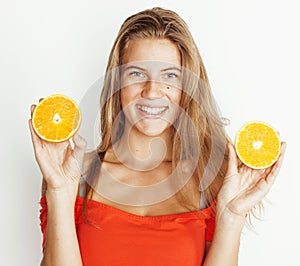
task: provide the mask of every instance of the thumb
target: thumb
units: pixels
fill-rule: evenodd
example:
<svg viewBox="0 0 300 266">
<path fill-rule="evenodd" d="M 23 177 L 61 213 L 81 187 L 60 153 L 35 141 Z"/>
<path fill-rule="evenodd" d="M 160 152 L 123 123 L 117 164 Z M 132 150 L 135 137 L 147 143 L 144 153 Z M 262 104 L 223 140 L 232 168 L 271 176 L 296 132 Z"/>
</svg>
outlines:
<svg viewBox="0 0 300 266">
<path fill-rule="evenodd" d="M 229 155 L 227 175 L 229 175 L 229 176 L 237 173 L 238 162 L 237 161 L 237 156 L 234 148 L 232 144 L 230 143 L 228 143 L 227 148 L 228 146 L 229 154 Z"/>
<path fill-rule="evenodd" d="M 77 134 L 75 134 L 73 138 L 74 146 L 73 152 L 74 156 L 78 162 L 82 162 L 84 155 L 87 143 L 85 139 L 79 135 Z"/>
</svg>

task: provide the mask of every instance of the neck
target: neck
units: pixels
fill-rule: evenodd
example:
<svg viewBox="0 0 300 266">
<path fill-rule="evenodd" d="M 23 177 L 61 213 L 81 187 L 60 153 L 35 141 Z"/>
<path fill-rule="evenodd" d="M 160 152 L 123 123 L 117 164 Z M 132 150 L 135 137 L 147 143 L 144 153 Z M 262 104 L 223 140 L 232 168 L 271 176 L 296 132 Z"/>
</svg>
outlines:
<svg viewBox="0 0 300 266">
<path fill-rule="evenodd" d="M 139 131 L 134 127 L 130 127 L 126 124 L 121 138 L 113 146 L 113 151 L 117 158 L 117 160 L 123 163 L 129 167 L 142 171 L 145 171 L 153 169 L 163 162 L 170 162 L 172 157 L 172 148 L 171 127 L 158 136 L 148 136 Z"/>
</svg>

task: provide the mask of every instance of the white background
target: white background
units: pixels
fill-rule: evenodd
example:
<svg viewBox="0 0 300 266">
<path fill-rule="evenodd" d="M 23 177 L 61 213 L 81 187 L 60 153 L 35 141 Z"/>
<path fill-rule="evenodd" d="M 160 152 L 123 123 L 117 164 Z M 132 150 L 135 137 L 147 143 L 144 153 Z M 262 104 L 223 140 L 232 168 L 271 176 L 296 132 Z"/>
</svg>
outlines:
<svg viewBox="0 0 300 266">
<path fill-rule="evenodd" d="M 183 1 L 179 0 L 167 1 L 110 0 L 106 1 L 68 1 L 12 0 L 1 1 L 0 18 L 0 59 L 1 121 L 0 142 L 1 182 L 0 201 L 1 205 L 0 234 L 0 265 L 38 265 L 41 258 L 41 236 L 38 217 L 41 176 L 34 158 L 27 123 L 29 116 L 29 106 L 40 98 L 53 93 L 65 93 L 79 102 L 89 87 L 103 75 L 109 51 L 122 21 L 128 16 L 147 7 L 160 6 L 172 9 L 180 14 L 186 20 L 197 43 L 205 63 L 214 93 L 223 115 L 232 121 L 227 128 L 230 137 L 234 138 L 235 132 L 248 120 L 263 120 L 273 125 L 288 144 L 284 166 L 277 181 L 268 198 L 271 203 L 266 205 L 265 221 L 255 222 L 255 232 L 245 230 L 242 237 L 240 252 L 240 266 L 283 265 L 300 265 L 298 240 L 300 235 L 299 192 L 299 139 L 300 134 L 298 90 L 300 89 L 299 72 L 300 52 L 299 29 L 300 21 L 297 1 L 288 0 L 240 1 L 236 0 L 218 1 Z"/>
</svg>

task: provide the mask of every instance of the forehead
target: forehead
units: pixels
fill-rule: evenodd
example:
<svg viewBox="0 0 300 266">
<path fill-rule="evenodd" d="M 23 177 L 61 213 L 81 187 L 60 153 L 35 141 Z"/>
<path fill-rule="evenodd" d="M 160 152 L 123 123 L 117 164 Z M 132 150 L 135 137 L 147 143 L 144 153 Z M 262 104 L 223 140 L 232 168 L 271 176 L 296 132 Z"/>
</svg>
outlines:
<svg viewBox="0 0 300 266">
<path fill-rule="evenodd" d="M 166 39 L 139 39 L 137 40 L 131 40 L 128 45 L 122 56 L 122 64 L 128 64 L 132 63 L 145 64 L 146 62 L 155 61 L 159 65 L 169 66 L 173 65 L 180 66 L 181 64 L 181 57 L 177 47 L 174 43 Z"/>
</svg>

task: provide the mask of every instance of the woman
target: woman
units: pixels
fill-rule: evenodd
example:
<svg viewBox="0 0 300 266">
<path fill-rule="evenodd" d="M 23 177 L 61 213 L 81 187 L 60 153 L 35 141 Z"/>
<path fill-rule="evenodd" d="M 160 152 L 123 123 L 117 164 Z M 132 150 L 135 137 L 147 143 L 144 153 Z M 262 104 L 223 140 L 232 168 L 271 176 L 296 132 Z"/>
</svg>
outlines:
<svg viewBox="0 0 300 266">
<path fill-rule="evenodd" d="M 224 131 L 224 123 L 218 114 L 211 93 L 205 69 L 198 50 L 185 22 L 174 12 L 159 7 L 137 13 L 123 23 L 110 54 L 101 99 L 101 129 L 102 139 L 97 151 L 84 156 L 86 141 L 78 135 L 73 136 L 74 148 L 68 142 L 52 144 L 42 141 L 35 133 L 29 120 L 35 154 L 44 179 L 41 216 L 41 223 L 44 236 L 44 253 L 42 265 L 214 265 L 237 265 L 240 236 L 248 213 L 261 201 L 271 188 L 281 166 L 285 147 L 283 142 L 281 156 L 273 166 L 263 171 L 253 170 L 238 162 L 234 149 Z M 82 177 L 82 164 L 86 172 Z"/>
</svg>

